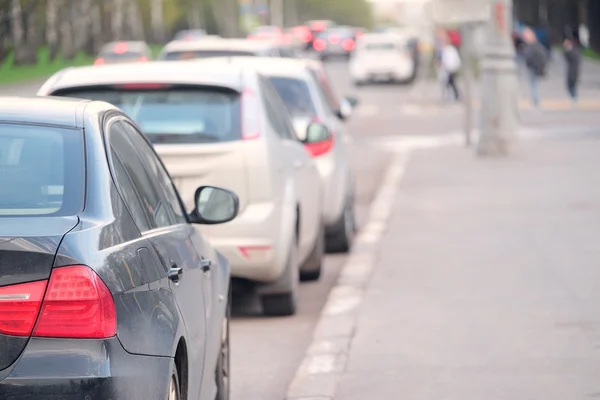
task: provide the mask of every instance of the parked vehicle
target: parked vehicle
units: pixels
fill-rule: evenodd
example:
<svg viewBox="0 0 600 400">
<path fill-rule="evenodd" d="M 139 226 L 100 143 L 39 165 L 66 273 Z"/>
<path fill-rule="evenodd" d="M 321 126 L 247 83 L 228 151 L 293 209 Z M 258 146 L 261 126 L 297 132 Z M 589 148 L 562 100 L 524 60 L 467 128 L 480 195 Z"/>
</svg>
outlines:
<svg viewBox="0 0 600 400">
<path fill-rule="evenodd" d="M 325 191 L 323 208 L 324 228 L 326 232 L 326 249 L 331 252 L 346 252 L 350 250 L 356 228 L 354 206 L 355 200 L 354 181 L 346 145 L 350 139 L 342 121 L 350 116 L 355 99 L 344 99 L 332 103 L 329 99 L 334 98 L 327 83 L 321 63 L 315 60 L 297 60 L 237 57 L 232 59 L 213 59 L 212 62 L 233 63 L 242 67 L 255 69 L 271 81 L 290 113 L 299 140 L 305 141 L 309 124 L 313 124 L 313 131 L 308 133 L 322 135 L 322 139 L 316 142 L 312 140 L 304 146 L 317 165 Z M 304 279 L 318 279 L 321 270 L 309 270 L 304 273 Z"/>
<path fill-rule="evenodd" d="M 360 85 L 372 82 L 408 82 L 415 78 L 415 64 L 412 52 L 406 41 L 402 36 L 394 34 L 388 34 L 370 33 L 362 36 L 358 41 L 356 50 L 350 62 L 350 74 L 355 85 Z"/>
<path fill-rule="evenodd" d="M 289 33 L 292 38 L 292 43 L 295 48 L 302 50 L 308 50 L 312 47 L 312 43 L 314 36 L 313 32 L 308 26 L 304 25 L 299 25 L 301 26 L 296 26 L 290 29 Z"/>
<path fill-rule="evenodd" d="M 87 67 L 66 69 L 56 75 L 42 87 L 39 94 L 77 97 L 107 101 L 120 107 L 134 119 L 152 142 L 171 174 L 188 208 L 192 207 L 196 187 L 213 184 L 235 190 L 240 199 L 240 215 L 233 222 L 223 225 L 202 227 L 216 249 L 223 253 L 231 263 L 233 276 L 254 283 L 261 298 L 264 311 L 269 315 L 288 315 L 296 312 L 300 265 L 307 271 L 319 270 L 322 264 L 322 208 L 323 194 L 318 169 L 301 142 L 297 141 L 289 114 L 271 83 L 256 72 L 228 63 L 213 64 L 204 60 L 184 62 L 157 62 L 139 66 L 105 67 L 92 74 Z"/>
<path fill-rule="evenodd" d="M 152 52 L 148 45 L 142 41 L 131 41 L 127 42 L 112 42 L 107 44 L 102 47 L 93 65 L 115 64 L 118 63 L 145 62 L 149 61 L 152 57 Z"/>
<path fill-rule="evenodd" d="M 0 192 L 0 398 L 37 400 L 74 398 L 103 399 L 229 399 L 229 366 L 230 264 L 194 229 L 192 224 L 219 224 L 235 219 L 239 205 L 236 195 L 224 189 L 207 186 L 196 188 L 196 205 L 188 215 L 169 176 L 153 148 L 128 117 L 111 104 L 84 100 L 47 98 L 1 98 L 0 111 L 0 186 L 9 189 Z"/>
<path fill-rule="evenodd" d="M 280 57 L 294 57 L 293 52 L 288 47 L 276 42 L 268 40 L 263 40 L 257 41 L 242 39 L 214 39 L 203 41 L 173 41 L 167 44 L 159 56 L 159 60 L 165 60 L 170 61 L 217 57 L 230 56 L 257 56 Z"/>
<path fill-rule="evenodd" d="M 344 57 L 349 58 L 356 47 L 356 36 L 353 28 L 346 26 L 336 26 L 336 27 L 328 29 L 316 35 L 313 44 L 313 49 L 317 52 L 320 59 L 324 61 L 332 57 Z"/>
<path fill-rule="evenodd" d="M 186 30 L 181 30 L 176 33 L 173 40 L 197 40 L 206 38 L 208 36 L 206 31 L 203 29 L 188 29 Z"/>
</svg>

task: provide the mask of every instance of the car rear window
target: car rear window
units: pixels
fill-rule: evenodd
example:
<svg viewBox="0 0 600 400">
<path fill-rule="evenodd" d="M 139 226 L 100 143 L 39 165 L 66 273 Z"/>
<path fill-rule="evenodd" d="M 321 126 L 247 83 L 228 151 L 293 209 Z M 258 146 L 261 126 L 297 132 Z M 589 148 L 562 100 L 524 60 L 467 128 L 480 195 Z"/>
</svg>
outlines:
<svg viewBox="0 0 600 400">
<path fill-rule="evenodd" d="M 0 217 L 55 216 L 66 216 L 75 215 L 83 209 L 85 164 L 84 159 L 83 133 L 79 130 L 73 130 L 39 126 L 10 124 L 0 124 L 0 189 Z"/>
<path fill-rule="evenodd" d="M 140 127 L 143 133 L 154 143 L 209 143 L 241 140 L 239 93 L 228 89 L 200 87 L 168 87 L 157 89 L 143 89 L 126 87 L 130 84 L 122 87 L 62 90 L 55 95 L 74 97 L 108 102 L 120 108 L 134 120 Z"/>
<path fill-rule="evenodd" d="M 203 50 L 201 51 L 177 51 L 165 53 L 163 57 L 164 60 L 174 61 L 177 60 L 200 59 L 205 58 L 224 57 L 245 56 L 255 56 L 254 52 L 246 51 L 224 50 Z"/>
<path fill-rule="evenodd" d="M 394 50 L 396 49 L 395 43 L 385 42 L 374 42 L 372 43 L 367 43 L 362 47 L 366 50 L 371 51 Z"/>
<path fill-rule="evenodd" d="M 316 117 L 316 112 L 308 85 L 302 80 L 293 78 L 275 77 L 269 77 L 270 80 L 284 102 L 292 117 Z"/>
<path fill-rule="evenodd" d="M 141 52 L 134 51 L 130 51 L 122 53 L 117 53 L 110 51 L 108 52 L 104 52 L 100 54 L 100 58 L 102 58 L 106 60 L 123 60 L 136 59 L 140 58 L 145 55 Z"/>
</svg>

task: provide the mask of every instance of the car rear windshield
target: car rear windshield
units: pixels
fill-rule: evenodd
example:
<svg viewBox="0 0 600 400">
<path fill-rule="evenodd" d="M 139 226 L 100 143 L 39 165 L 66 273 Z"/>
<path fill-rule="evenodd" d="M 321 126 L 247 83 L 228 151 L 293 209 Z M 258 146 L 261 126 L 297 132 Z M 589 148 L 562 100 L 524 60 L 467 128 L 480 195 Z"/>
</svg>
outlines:
<svg viewBox="0 0 600 400">
<path fill-rule="evenodd" d="M 270 77 L 270 80 L 283 100 L 292 117 L 315 117 L 316 113 L 308 85 L 302 80 L 292 78 L 276 77 Z"/>
<path fill-rule="evenodd" d="M 139 125 L 145 135 L 154 143 L 208 143 L 232 141 L 241 139 L 239 94 L 231 90 L 218 88 L 194 87 L 167 87 L 159 89 L 115 88 L 102 88 L 63 90 L 57 95 L 105 101 L 119 107 Z"/>
<path fill-rule="evenodd" d="M 395 43 L 383 42 L 374 42 L 372 43 L 367 43 L 362 47 L 366 50 L 371 51 L 394 50 L 396 49 Z"/>
<path fill-rule="evenodd" d="M 66 216 L 75 215 L 83 209 L 85 161 L 82 131 L 30 125 L 0 124 L 0 217 Z"/>
<path fill-rule="evenodd" d="M 144 54 L 141 52 L 128 51 L 128 52 L 121 53 L 109 52 L 105 52 L 100 54 L 100 58 L 102 58 L 106 60 L 124 60 L 141 58 Z"/>
<path fill-rule="evenodd" d="M 163 59 L 172 61 L 179 60 L 197 59 L 206 58 L 223 57 L 246 56 L 255 56 L 254 52 L 247 51 L 225 50 L 203 50 L 201 51 L 179 51 L 169 52 L 164 55 Z"/>
</svg>

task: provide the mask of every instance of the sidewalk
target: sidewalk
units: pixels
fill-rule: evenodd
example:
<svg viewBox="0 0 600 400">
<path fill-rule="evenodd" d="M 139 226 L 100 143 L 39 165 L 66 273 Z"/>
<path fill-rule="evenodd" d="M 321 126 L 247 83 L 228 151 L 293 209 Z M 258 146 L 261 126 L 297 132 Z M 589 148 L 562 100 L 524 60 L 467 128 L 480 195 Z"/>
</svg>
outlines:
<svg viewBox="0 0 600 400">
<path fill-rule="evenodd" d="M 509 159 L 478 160 L 469 151 L 459 147 L 417 151 L 412 155 L 395 201 L 393 214 L 381 243 L 379 261 L 358 313 L 358 323 L 346 367 L 337 390 L 335 400 L 533 400 L 572 400 L 600 397 L 600 220 L 600 172 L 599 168 L 600 140 L 524 141 L 515 155 Z"/>
</svg>

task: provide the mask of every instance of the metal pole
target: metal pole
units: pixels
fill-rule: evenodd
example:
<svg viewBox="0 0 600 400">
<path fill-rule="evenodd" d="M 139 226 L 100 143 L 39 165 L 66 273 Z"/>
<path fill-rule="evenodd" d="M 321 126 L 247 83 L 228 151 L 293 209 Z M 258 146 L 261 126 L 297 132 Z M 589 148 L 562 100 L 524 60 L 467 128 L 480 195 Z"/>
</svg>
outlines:
<svg viewBox="0 0 600 400">
<path fill-rule="evenodd" d="M 512 0 L 491 0 L 491 9 L 492 17 L 488 26 L 486 43 L 482 66 L 482 83 L 481 126 L 477 152 L 479 156 L 492 155 L 506 155 L 510 152 L 510 148 L 516 137 L 518 126 L 518 87 L 514 46 L 511 39 L 512 23 Z"/>
<path fill-rule="evenodd" d="M 284 22 L 283 13 L 283 0 L 271 0 L 270 4 L 270 8 L 271 24 L 274 25 L 278 26 L 283 27 Z"/>
<path fill-rule="evenodd" d="M 463 24 L 463 58 L 465 86 L 465 94 L 464 98 L 465 104 L 464 126 L 465 132 L 465 146 L 469 147 L 472 143 L 471 135 L 473 131 L 473 121 L 474 117 L 473 102 L 474 73 L 473 66 L 474 40 L 474 28 L 472 24 Z"/>
</svg>

